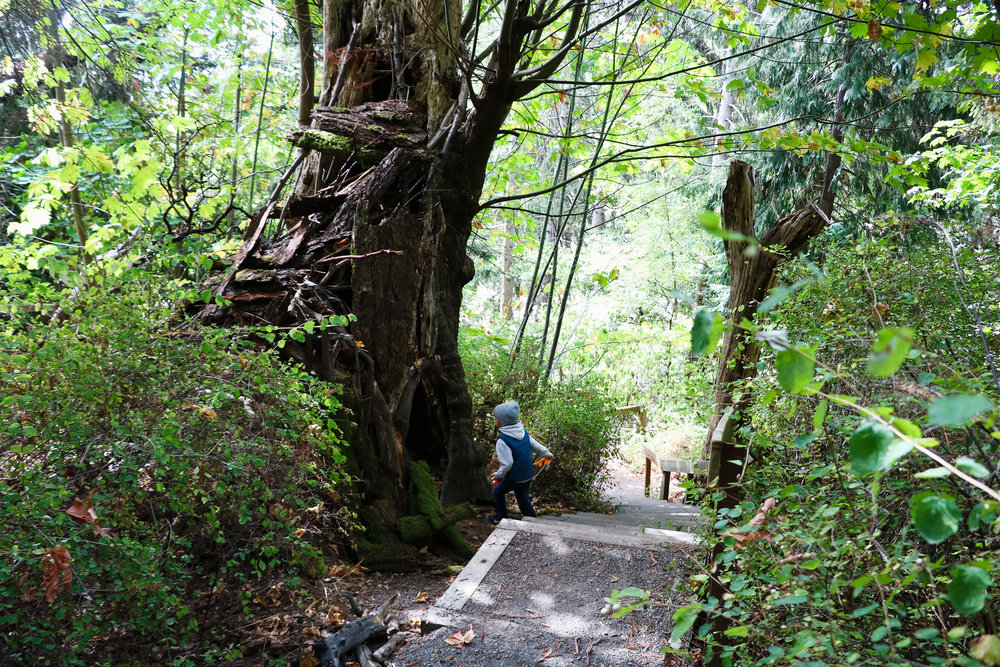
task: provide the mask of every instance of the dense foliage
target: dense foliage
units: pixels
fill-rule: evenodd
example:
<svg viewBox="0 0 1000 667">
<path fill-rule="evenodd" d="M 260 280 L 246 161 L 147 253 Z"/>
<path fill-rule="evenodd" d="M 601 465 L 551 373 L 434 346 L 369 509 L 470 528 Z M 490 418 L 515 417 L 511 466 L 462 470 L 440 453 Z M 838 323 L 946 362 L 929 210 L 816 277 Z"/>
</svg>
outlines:
<svg viewBox="0 0 1000 667">
<path fill-rule="evenodd" d="M 0 626 L 8 664 L 34 664 L 45 657 L 63 664 L 91 664 L 109 648 L 138 642 L 162 656 L 192 655 L 191 642 L 197 642 L 198 661 L 239 657 L 242 651 L 213 630 L 213 613 L 234 608 L 249 611 L 259 595 L 282 578 L 321 575 L 337 555 L 332 546 L 353 526 L 340 432 L 334 418 L 339 408 L 338 387 L 319 385 L 253 343 L 217 333 L 189 330 L 171 323 L 159 289 L 137 282 L 114 285 L 114 296 L 94 287 L 61 302 L 67 319 L 50 319 L 52 305 L 35 312 L 25 294 L 7 295 L 0 369 L 2 390 L 0 488 L 4 509 L 0 539 Z M 44 299 L 42 287 L 31 296 Z"/>
<path fill-rule="evenodd" d="M 949 243 L 912 219 L 885 220 L 883 237 L 854 244 L 828 244 L 820 278 L 802 264 L 786 278 L 802 280 L 800 291 L 761 319 L 761 338 L 774 346 L 773 371 L 762 373 L 748 389 L 756 394 L 748 437 L 754 459 L 743 481 L 745 500 L 736 508 L 721 512 L 716 525 L 727 546 L 720 555 L 730 596 L 725 600 L 710 600 L 706 609 L 727 619 L 726 638 L 706 636 L 708 625 L 696 629 L 710 644 L 740 642 L 739 653 L 760 665 L 805 661 L 827 664 L 995 664 L 994 627 L 988 597 L 1000 559 L 1000 543 L 996 538 L 999 499 L 987 484 L 996 478 L 999 433 L 996 428 L 998 392 L 992 369 L 991 347 L 973 316 L 996 308 L 986 297 L 995 290 L 974 271 L 980 261 L 996 262 L 995 246 L 981 246 L 960 227 L 953 229 L 966 252 L 953 257 Z M 697 604 L 677 618 L 693 624 Z"/>
<path fill-rule="evenodd" d="M 467 286 L 460 344 L 475 409 L 477 446 L 488 451 L 496 438 L 489 410 L 500 401 L 518 400 L 526 426 L 558 456 L 534 488 L 543 505 L 598 507 L 610 458 L 633 453 L 635 442 L 620 440 L 612 410 L 628 402 L 649 410 L 649 442 L 669 455 L 695 456 L 712 414 L 716 357 L 691 353 L 687 333 L 694 324 L 699 354 L 719 341 L 731 285 L 717 211 L 728 160 L 739 157 L 755 166 L 758 233 L 793 209 L 829 203 L 830 226 L 783 275 L 754 322 L 725 322 L 752 331 L 766 348 L 754 378 L 738 389 L 751 398 L 740 436 L 751 445 L 739 506 L 716 513 L 717 493 L 691 488 L 710 516 L 727 594 L 678 611 L 676 640 L 690 629 L 696 641 L 680 649 L 734 664 L 1000 664 L 994 581 L 1000 562 L 998 387 L 1000 127 L 997 3 L 727 2 L 699 0 L 681 5 L 596 3 L 562 70 L 515 106 L 497 142 L 471 244 L 477 278 Z M 229 660 L 240 653 L 214 634 L 210 615 L 230 602 L 246 609 L 269 576 L 315 576 L 340 535 L 351 529 L 345 449 L 334 420 L 347 421 L 337 390 L 283 364 L 257 343 L 306 340 L 303 331 L 209 332 L 185 325 L 176 303 L 212 300 L 204 282 L 237 248 L 253 211 L 282 188 L 274 186 L 293 155 L 284 136 L 294 125 L 296 30 L 286 4 L 0 0 L 0 499 L 0 625 L 11 662 L 30 664 L 41 658 L 86 664 L 116 639 L 138 640 L 178 660 Z M 470 68 L 483 64 L 476 41 L 500 28 L 487 21 L 469 33 Z M 277 240 L 286 230 L 272 220 L 261 236 Z M 368 507 L 369 538 L 380 518 Z"/>
</svg>

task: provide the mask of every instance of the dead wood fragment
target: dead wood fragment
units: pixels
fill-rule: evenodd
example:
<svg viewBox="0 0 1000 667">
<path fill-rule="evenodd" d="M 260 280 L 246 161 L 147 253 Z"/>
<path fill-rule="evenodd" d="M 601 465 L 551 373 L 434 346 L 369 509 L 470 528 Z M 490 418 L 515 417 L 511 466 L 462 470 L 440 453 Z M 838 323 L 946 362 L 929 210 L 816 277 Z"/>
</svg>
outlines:
<svg viewBox="0 0 1000 667">
<path fill-rule="evenodd" d="M 400 645 L 406 642 L 408 637 L 406 633 L 398 632 L 389 638 L 388 642 L 374 652 L 372 657 L 380 663 L 385 663 L 398 649 Z"/>
<path fill-rule="evenodd" d="M 386 622 L 390 607 L 398 600 L 399 594 L 395 593 L 373 613 L 349 623 L 335 633 L 314 645 L 314 650 L 321 655 L 321 667 L 341 667 L 341 658 L 346 654 L 362 645 L 371 637 L 385 632 L 387 627 Z M 356 614 L 358 610 L 352 596 L 347 595 Z"/>
</svg>

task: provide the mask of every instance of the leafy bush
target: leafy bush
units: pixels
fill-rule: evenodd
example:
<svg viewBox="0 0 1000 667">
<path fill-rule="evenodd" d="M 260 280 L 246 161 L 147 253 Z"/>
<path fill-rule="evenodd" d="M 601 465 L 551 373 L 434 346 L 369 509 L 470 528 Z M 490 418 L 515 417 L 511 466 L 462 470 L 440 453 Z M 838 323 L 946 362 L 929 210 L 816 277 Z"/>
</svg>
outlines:
<svg viewBox="0 0 1000 667">
<path fill-rule="evenodd" d="M 526 354 L 511 366 L 504 341 L 483 335 L 472 335 L 466 330 L 460 340 L 464 364 L 474 405 L 474 434 L 479 445 L 492 451 L 497 438 L 492 412 L 496 404 L 515 399 L 521 407 L 521 418 L 529 432 L 552 451 L 556 458 L 550 470 L 539 477 L 533 488 L 533 493 L 541 503 L 558 504 L 581 509 L 601 506 L 601 492 L 609 480 L 605 470 L 607 461 L 618 454 L 618 430 L 613 415 L 616 400 L 605 387 L 593 381 L 581 380 L 543 384 L 541 368 L 528 360 L 533 355 Z"/>
<path fill-rule="evenodd" d="M 1000 560 L 1000 507 L 996 494 L 998 393 L 975 328 L 966 313 L 955 308 L 955 290 L 946 255 L 934 254 L 931 242 L 911 261 L 925 270 L 903 273 L 894 244 L 883 239 L 857 248 L 828 250 L 826 280 L 806 287 L 768 320 L 805 344 L 782 345 L 753 384 L 752 428 L 745 433 L 755 458 L 742 482 L 746 497 L 738 507 L 721 511 L 716 526 L 723 543 L 717 555 L 729 596 L 695 608 L 729 624 L 724 634 L 707 639 L 714 649 L 732 652 L 732 664 L 999 664 L 1000 658 L 991 595 Z M 981 301 L 985 292 L 970 280 L 966 300 Z M 815 364 L 801 353 L 812 350 L 822 366 Z M 693 623 L 695 616 L 680 613 L 678 619 Z M 694 630 L 706 639 L 709 625 Z"/>
<path fill-rule="evenodd" d="M 115 646 L 132 641 L 161 646 L 168 656 L 198 635 L 201 646 L 211 645 L 201 633 L 221 599 L 236 597 L 246 610 L 252 604 L 252 583 L 275 572 L 323 573 L 331 537 L 349 526 L 341 436 L 332 418 L 339 405 L 336 389 L 317 382 L 246 341 L 232 341 L 227 332 L 171 329 L 155 292 L 119 285 L 116 296 L 87 297 L 97 289 L 84 290 L 62 322 L 44 322 L 28 300 L 7 299 L 0 362 L 0 494 L 5 510 L 0 522 L 0 626 L 8 664 L 33 664 L 47 656 L 64 664 L 90 664 Z"/>
</svg>

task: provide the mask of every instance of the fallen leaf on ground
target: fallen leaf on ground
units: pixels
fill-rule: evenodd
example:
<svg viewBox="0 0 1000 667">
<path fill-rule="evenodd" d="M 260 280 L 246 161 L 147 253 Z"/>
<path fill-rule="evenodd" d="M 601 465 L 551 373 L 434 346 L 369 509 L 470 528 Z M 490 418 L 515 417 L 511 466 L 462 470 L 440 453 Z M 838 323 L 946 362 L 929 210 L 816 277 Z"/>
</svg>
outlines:
<svg viewBox="0 0 1000 667">
<path fill-rule="evenodd" d="M 89 497 L 83 502 L 79 497 L 75 498 L 71 507 L 65 512 L 73 518 L 84 522 L 88 524 L 93 525 L 97 523 L 97 516 L 93 506 L 93 500 Z"/>
<path fill-rule="evenodd" d="M 430 597 L 427 592 L 420 592 L 412 601 L 412 603 L 425 603 L 429 602 Z"/>
<path fill-rule="evenodd" d="M 475 636 L 472 626 L 470 625 L 469 629 L 465 632 L 459 631 L 449 636 L 444 640 L 448 645 L 456 647 L 461 647 L 472 642 Z"/>
<path fill-rule="evenodd" d="M 320 663 L 318 659 L 310 652 L 302 657 L 299 663 L 299 667 L 317 667 Z"/>
</svg>

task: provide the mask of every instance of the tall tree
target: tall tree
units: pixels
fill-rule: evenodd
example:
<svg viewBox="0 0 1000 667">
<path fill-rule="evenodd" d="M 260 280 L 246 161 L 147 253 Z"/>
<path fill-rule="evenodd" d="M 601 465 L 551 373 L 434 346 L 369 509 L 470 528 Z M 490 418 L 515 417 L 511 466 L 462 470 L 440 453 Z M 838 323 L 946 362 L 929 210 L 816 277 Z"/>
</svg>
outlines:
<svg viewBox="0 0 1000 667">
<path fill-rule="evenodd" d="M 250 222 L 242 246 L 214 293 L 231 301 L 231 307 L 209 306 L 201 315 L 205 321 L 265 323 L 283 327 L 306 326 L 298 341 L 289 341 L 286 350 L 322 378 L 350 381 L 356 399 L 360 429 L 356 452 L 383 520 L 391 521 L 405 501 L 406 461 L 416 458 L 429 461 L 443 472 L 442 500 L 447 503 L 488 496 L 483 453 L 472 440 L 472 407 L 457 346 L 461 292 L 475 271 L 466 251 L 492 147 L 513 102 L 533 91 L 559 67 L 576 42 L 587 4 L 582 0 L 559 4 L 509 1 L 495 5 L 473 3 L 462 18 L 458 0 L 429 0 L 413 3 L 382 3 L 371 0 L 327 0 L 323 5 L 325 69 L 319 103 L 310 128 L 294 135 L 304 167 L 294 195 L 282 206 L 276 206 L 282 183 Z M 312 323 L 332 315 L 356 317 L 350 328 L 325 329 Z M 273 236 L 265 234 L 271 216 L 284 225 Z M 484 34 L 496 35 L 484 45 Z"/>
</svg>

